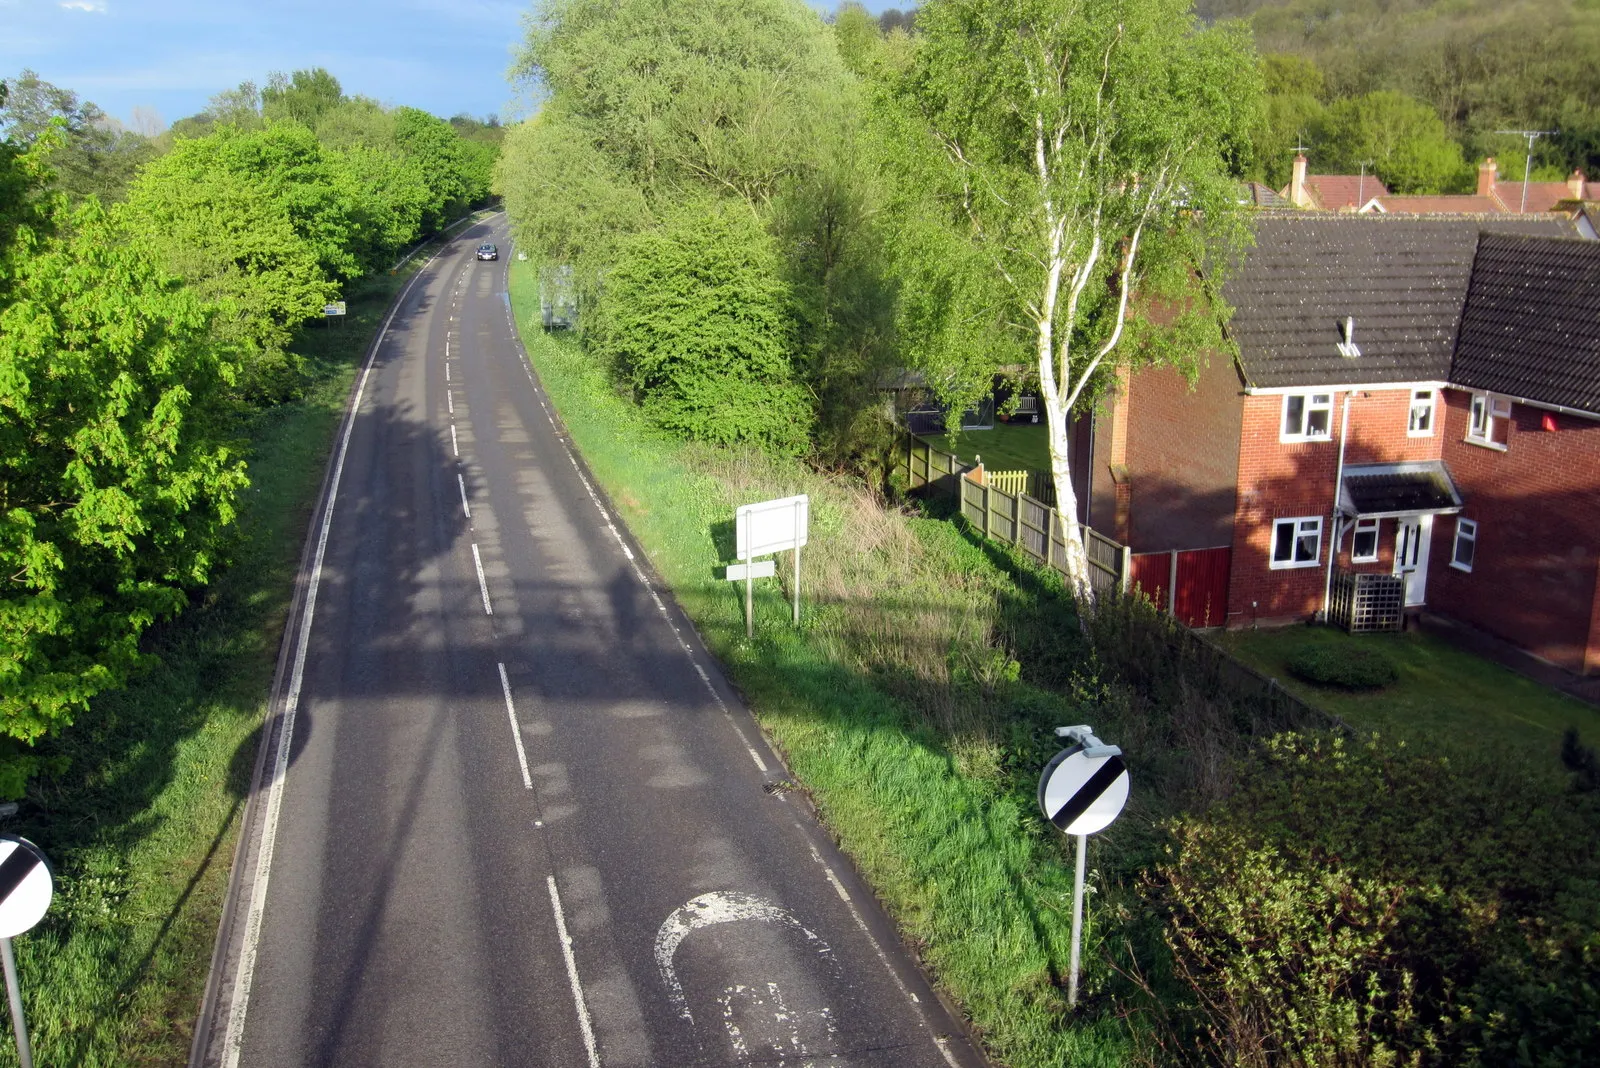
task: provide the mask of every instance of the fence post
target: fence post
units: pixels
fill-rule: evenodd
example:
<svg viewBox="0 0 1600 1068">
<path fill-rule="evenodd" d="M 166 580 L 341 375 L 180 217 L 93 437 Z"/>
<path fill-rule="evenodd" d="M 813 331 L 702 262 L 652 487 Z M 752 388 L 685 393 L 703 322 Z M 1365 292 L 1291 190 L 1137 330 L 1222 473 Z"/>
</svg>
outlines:
<svg viewBox="0 0 1600 1068">
<path fill-rule="evenodd" d="M 1023 494 L 1020 490 L 1012 499 L 1012 544 L 1023 547 L 1024 543 L 1021 533 L 1022 527 L 1020 520 Z"/>
<path fill-rule="evenodd" d="M 1120 589 L 1123 594 L 1128 593 L 1131 583 L 1131 547 L 1125 545 L 1120 548 Z"/>
<path fill-rule="evenodd" d="M 1169 571 L 1169 579 L 1167 593 L 1167 610 L 1169 615 L 1176 618 L 1176 596 L 1178 569 L 1178 550 L 1174 549 L 1171 552 Z"/>
<path fill-rule="evenodd" d="M 983 535 L 986 540 L 990 537 L 990 525 L 991 492 L 986 480 L 985 482 L 981 483 L 983 491 L 982 513 L 983 517 L 982 530 Z"/>
<path fill-rule="evenodd" d="M 1055 508 L 1046 508 L 1045 548 L 1044 561 L 1048 569 L 1054 566 L 1053 555 L 1054 532 L 1057 519 L 1057 514 Z"/>
</svg>

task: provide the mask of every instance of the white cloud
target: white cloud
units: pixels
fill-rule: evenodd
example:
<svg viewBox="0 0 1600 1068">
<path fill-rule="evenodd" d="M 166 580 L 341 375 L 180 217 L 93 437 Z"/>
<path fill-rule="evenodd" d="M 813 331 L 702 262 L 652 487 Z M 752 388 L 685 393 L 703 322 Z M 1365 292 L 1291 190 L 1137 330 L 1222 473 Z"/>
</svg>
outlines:
<svg viewBox="0 0 1600 1068">
<path fill-rule="evenodd" d="M 60 0 L 59 5 L 62 9 L 104 14 L 107 10 L 105 0 Z"/>
</svg>

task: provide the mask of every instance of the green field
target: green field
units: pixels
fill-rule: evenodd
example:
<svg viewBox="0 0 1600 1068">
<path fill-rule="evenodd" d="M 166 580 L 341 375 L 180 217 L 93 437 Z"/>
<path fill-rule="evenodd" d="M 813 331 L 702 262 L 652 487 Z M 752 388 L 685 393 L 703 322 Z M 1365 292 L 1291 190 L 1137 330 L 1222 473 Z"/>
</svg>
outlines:
<svg viewBox="0 0 1600 1068">
<path fill-rule="evenodd" d="M 976 461 L 980 456 L 987 469 L 993 471 L 1027 470 L 1050 471 L 1047 426 L 1042 422 L 1037 424 L 997 422 L 990 430 L 968 430 L 957 433 L 928 436 L 927 440 L 938 448 L 956 455 L 965 461 Z"/>
</svg>

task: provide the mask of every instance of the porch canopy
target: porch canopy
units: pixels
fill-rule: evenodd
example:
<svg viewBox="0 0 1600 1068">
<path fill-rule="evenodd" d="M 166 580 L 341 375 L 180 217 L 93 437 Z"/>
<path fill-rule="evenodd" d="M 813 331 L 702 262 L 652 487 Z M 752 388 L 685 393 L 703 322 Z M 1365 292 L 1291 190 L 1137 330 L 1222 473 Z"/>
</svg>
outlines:
<svg viewBox="0 0 1600 1068">
<path fill-rule="evenodd" d="M 1337 506 L 1343 515 L 1364 519 L 1459 513 L 1464 504 L 1443 461 L 1433 460 L 1396 463 L 1349 465 L 1345 467 Z"/>
</svg>

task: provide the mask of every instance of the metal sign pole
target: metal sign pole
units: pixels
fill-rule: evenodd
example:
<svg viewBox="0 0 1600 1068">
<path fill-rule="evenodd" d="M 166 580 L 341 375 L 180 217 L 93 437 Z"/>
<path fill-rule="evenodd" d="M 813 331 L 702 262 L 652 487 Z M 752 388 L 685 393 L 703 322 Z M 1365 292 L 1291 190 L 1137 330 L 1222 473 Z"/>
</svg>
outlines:
<svg viewBox="0 0 1600 1068">
<path fill-rule="evenodd" d="M 1075 835 L 1077 839 L 1071 944 L 1070 950 L 1068 996 L 1069 1008 L 1077 1005 L 1080 968 L 1080 946 L 1083 911 L 1083 901 L 1086 861 L 1086 850 L 1087 834 Z"/>
<path fill-rule="evenodd" d="M 744 557 L 746 584 L 746 599 L 747 639 L 753 639 L 753 569 L 749 538 L 747 534 L 746 552 Z"/>
<path fill-rule="evenodd" d="M 20 1068 L 32 1068 L 31 1048 L 26 1030 L 18 976 L 11 938 L 0 938 L 0 960 L 3 964 L 11 1015 L 18 1049 Z"/>
</svg>

